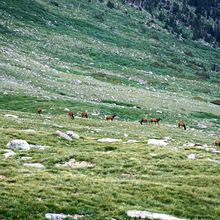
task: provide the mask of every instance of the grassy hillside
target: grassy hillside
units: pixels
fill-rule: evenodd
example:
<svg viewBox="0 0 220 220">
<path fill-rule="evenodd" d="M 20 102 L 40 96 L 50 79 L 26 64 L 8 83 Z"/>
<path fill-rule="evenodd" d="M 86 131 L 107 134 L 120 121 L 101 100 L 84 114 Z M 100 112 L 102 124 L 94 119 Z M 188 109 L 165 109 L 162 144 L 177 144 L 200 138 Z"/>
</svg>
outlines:
<svg viewBox="0 0 220 220">
<path fill-rule="evenodd" d="M 153 211 L 188 219 L 216 219 L 220 216 L 219 189 L 219 147 L 214 147 L 212 143 L 220 138 L 220 107 L 216 104 L 220 98 L 220 50 L 197 42 L 178 39 L 164 28 L 163 24 L 145 11 L 138 11 L 115 0 L 113 10 L 106 1 L 81 1 L 7 0 L 2 0 L 0 6 L 0 135 L 0 219 L 45 219 L 45 213 L 81 214 L 84 219 L 129 219 L 125 212 L 132 209 Z M 7 143 L 14 139 L 25 139 L 28 143 L 50 146 L 45 150 L 33 149 L 29 151 L 14 150 L 15 156 L 4 158 Z M 92 163 L 93 167 L 85 168 L 57 167 L 56 163 L 63 163 L 72 159 Z M 71 141 L 58 138 L 55 134 L 56 130 L 77 132 L 81 138 Z M 168 137 L 172 138 L 166 148 L 147 144 L 149 138 L 162 139 Z M 138 121 L 143 117 L 158 117 L 162 119 L 160 125 L 148 125 L 141 126 Z M 42 163 L 46 169 L 29 168 L 23 165 L 25 163 Z M 115 143 L 101 143 L 96 140 L 100 138 L 116 138 L 121 140 Z M 77 117 L 71 121 L 66 115 L 65 108 L 71 109 Z M 117 119 L 111 123 L 103 119 L 108 114 L 117 114 Z M 188 130 L 177 129 L 177 121 L 185 121 Z M 89 111 L 89 119 L 80 118 L 80 111 Z M 44 110 L 42 115 L 37 115 L 35 110 L 41 106 Z M 187 159 L 190 154 L 196 154 L 196 160 Z M 198 146 L 187 146 L 188 143 L 201 144 Z M 21 157 L 32 157 L 27 161 L 23 161 Z M 130 140 L 137 142 L 125 143 Z"/>
</svg>

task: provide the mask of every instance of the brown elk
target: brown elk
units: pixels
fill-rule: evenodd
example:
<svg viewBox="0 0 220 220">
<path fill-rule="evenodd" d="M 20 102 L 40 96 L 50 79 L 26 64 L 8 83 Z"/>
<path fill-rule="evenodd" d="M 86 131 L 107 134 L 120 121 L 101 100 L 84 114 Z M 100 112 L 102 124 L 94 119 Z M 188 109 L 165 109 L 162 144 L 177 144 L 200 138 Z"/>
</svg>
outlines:
<svg viewBox="0 0 220 220">
<path fill-rule="evenodd" d="M 151 125 L 154 121 L 154 123 L 159 125 L 159 121 L 162 119 L 158 118 L 152 118 L 150 119 L 150 123 Z"/>
<path fill-rule="evenodd" d="M 38 109 L 37 107 L 37 113 L 40 114 L 43 112 L 43 109 L 39 107 Z"/>
<path fill-rule="evenodd" d="M 147 123 L 148 121 L 148 119 L 147 118 L 143 118 L 139 121 L 142 126 L 143 123 Z"/>
<path fill-rule="evenodd" d="M 114 115 L 105 116 L 107 117 L 105 119 L 108 121 L 114 121 L 112 120 L 116 117 L 115 113 Z"/>
<path fill-rule="evenodd" d="M 84 118 L 88 118 L 88 113 L 86 112 L 81 112 L 81 116 Z"/>
<path fill-rule="evenodd" d="M 184 129 L 185 130 L 186 130 L 186 126 L 184 122 L 179 122 L 178 124 L 178 128 L 179 128 L 183 127 Z"/>
<path fill-rule="evenodd" d="M 215 146 L 220 146 L 220 141 L 216 141 L 214 142 Z"/>
<path fill-rule="evenodd" d="M 70 112 L 67 113 L 68 116 L 72 119 L 74 119 L 74 113 L 70 111 Z"/>
</svg>

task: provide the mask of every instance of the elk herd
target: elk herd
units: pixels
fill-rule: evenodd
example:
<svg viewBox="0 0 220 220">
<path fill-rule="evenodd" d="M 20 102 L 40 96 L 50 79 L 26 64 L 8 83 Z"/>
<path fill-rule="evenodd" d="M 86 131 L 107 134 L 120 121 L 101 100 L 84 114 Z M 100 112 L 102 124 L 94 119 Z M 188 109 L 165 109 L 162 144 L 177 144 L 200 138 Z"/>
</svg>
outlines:
<svg viewBox="0 0 220 220">
<path fill-rule="evenodd" d="M 158 124 L 159 126 L 159 121 L 161 121 L 161 118 L 152 118 L 150 119 L 146 118 L 142 118 L 139 122 L 142 126 L 145 123 L 153 124 L 151 123 Z M 114 119 L 114 118 L 118 115 L 115 114 L 111 115 L 105 116 L 105 120 L 108 121 L 113 121 Z M 182 129 L 186 130 L 186 125 L 185 123 L 181 121 L 182 122 L 178 122 L 178 128 L 184 128 Z M 89 116 L 88 112 L 84 111 L 82 112 L 81 113 L 81 117 L 84 118 L 88 118 Z M 69 118 L 74 119 L 74 112 L 70 111 L 68 111 L 67 114 Z M 40 114 L 43 112 L 43 109 L 39 107 L 38 109 L 37 107 L 37 113 Z M 216 146 L 220 146 L 220 141 L 215 141 L 214 144 Z"/>
</svg>

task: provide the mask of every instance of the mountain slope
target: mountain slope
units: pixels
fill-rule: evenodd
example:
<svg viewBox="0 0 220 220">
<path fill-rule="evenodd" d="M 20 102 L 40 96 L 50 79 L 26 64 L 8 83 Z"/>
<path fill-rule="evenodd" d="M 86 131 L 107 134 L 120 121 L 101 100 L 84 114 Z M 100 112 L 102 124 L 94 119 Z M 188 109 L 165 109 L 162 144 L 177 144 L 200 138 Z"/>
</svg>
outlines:
<svg viewBox="0 0 220 220">
<path fill-rule="evenodd" d="M 126 212 L 130 210 L 144 210 L 168 214 L 181 218 L 216 220 L 220 216 L 219 201 L 220 194 L 219 161 L 219 147 L 212 144 L 220 137 L 220 113 L 219 108 L 220 90 L 219 86 L 220 78 L 220 49 L 188 38 L 183 39 L 170 32 L 161 20 L 148 11 L 139 11 L 122 1 L 68 0 L 1 0 L 0 5 L 0 166 L 0 220 L 18 219 L 22 220 L 37 219 L 42 220 L 48 217 L 47 213 L 63 213 L 69 216 L 80 215 L 85 219 L 115 219 L 119 220 L 130 219 Z M 28 151 L 7 148 L 9 142 L 15 139 L 26 140 L 33 148 Z M 57 130 L 65 132 L 70 131 L 76 132 L 81 137 L 70 141 L 57 136 Z M 150 124 L 139 125 L 142 117 L 153 118 L 161 118 L 159 125 Z M 159 139 L 167 146 L 150 145 L 148 139 Z M 117 114 L 115 121 L 105 121 L 105 115 Z M 186 130 L 178 129 L 177 124 L 180 120 L 186 122 Z M 90 118 L 81 118 L 81 111 L 88 111 Z M 73 111 L 75 115 L 74 120 L 67 117 L 67 111 Z M 42 114 L 35 113 L 38 106 L 43 109 Z M 115 142 L 101 142 L 105 138 Z M 41 169 L 36 168 L 36 163 L 41 165 Z"/>
<path fill-rule="evenodd" d="M 141 10 L 146 10 L 154 16 L 164 23 L 165 27 L 171 31 L 177 34 L 177 36 L 185 38 L 190 38 L 196 40 L 200 39 L 215 45 L 219 45 L 220 41 L 220 5 L 219 1 L 215 0 L 205 0 L 201 1 L 195 0 L 168 1 L 158 0 L 130 0 L 124 1 L 130 5 Z"/>
</svg>

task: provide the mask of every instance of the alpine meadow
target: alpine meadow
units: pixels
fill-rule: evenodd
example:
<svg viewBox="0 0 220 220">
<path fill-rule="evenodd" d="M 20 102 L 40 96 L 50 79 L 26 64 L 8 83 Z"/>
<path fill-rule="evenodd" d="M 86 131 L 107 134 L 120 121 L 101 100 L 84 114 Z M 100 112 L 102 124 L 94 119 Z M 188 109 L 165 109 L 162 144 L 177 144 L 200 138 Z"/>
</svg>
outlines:
<svg viewBox="0 0 220 220">
<path fill-rule="evenodd" d="M 0 0 L 0 188 L 0 220 L 61 220 L 65 219 L 94 220 L 124 220 L 145 219 L 168 220 L 220 220 L 220 4 L 217 0 L 49 0 Z"/>
</svg>

